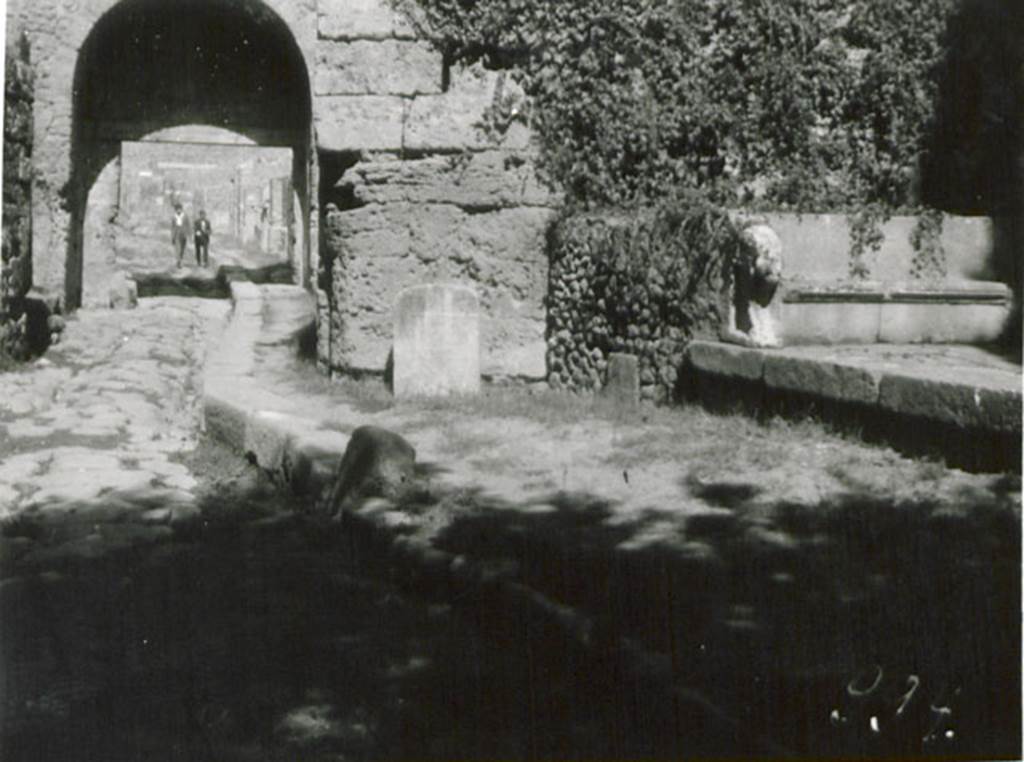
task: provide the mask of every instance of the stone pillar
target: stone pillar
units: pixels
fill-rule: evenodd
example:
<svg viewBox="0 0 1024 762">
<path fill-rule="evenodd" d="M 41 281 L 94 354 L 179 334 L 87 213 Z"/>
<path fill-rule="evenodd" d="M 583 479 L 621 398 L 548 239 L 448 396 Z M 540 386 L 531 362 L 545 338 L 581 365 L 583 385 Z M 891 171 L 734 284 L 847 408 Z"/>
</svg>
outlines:
<svg viewBox="0 0 1024 762">
<path fill-rule="evenodd" d="M 434 396 L 477 393 L 480 385 L 479 301 L 474 288 L 456 284 L 426 284 L 405 289 L 399 295 L 394 315 L 393 384 L 395 397 Z"/>
</svg>

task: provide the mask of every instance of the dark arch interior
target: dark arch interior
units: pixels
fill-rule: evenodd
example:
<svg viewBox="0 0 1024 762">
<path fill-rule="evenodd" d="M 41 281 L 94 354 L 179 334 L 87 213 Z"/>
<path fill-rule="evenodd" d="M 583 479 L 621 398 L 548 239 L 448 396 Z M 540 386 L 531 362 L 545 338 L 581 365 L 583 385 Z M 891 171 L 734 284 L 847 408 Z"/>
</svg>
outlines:
<svg viewBox="0 0 1024 762">
<path fill-rule="evenodd" d="M 67 264 L 67 307 L 76 308 L 81 301 L 82 231 L 84 208 L 89 191 L 103 167 L 118 154 L 121 140 L 139 140 L 159 129 L 183 125 L 214 125 L 251 137 L 257 144 L 291 146 L 294 155 L 293 184 L 298 192 L 304 216 L 308 219 L 311 110 L 309 78 L 303 57 L 286 23 L 256 0 L 123 0 L 96 23 L 81 49 L 75 71 L 72 148 L 72 179 L 65 193 L 73 217 Z M 298 244 L 308 250 L 308 239 Z"/>
</svg>

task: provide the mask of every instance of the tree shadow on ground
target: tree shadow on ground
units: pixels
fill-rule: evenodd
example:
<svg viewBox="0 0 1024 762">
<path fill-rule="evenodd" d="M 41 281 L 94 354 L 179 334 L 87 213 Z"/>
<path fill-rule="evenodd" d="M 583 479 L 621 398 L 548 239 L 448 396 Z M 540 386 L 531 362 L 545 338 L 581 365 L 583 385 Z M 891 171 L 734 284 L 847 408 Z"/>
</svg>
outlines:
<svg viewBox="0 0 1024 762">
<path fill-rule="evenodd" d="M 781 757 L 764 751 L 764 740 L 789 751 L 785 756 L 885 758 L 936 755 L 1014 758 L 1020 753 L 1020 578 L 1019 479 L 997 478 L 988 497 L 965 496 L 961 504 L 895 504 L 851 492 L 815 506 L 761 503 L 756 485 L 683 480 L 709 503 L 708 511 L 680 522 L 672 511 L 651 510 L 620 520 L 609 502 L 584 493 L 555 493 L 543 504 L 490 503 L 480 489 L 462 490 L 460 510 L 436 541 L 440 547 L 504 569 L 507 576 L 589 616 L 595 622 L 592 648 L 584 651 L 544 621 L 503 609 L 499 599 L 464 601 L 455 608 L 411 599 L 388 581 L 389 561 L 339 526 L 321 524 L 258 479 L 241 477 L 189 507 L 164 490 L 110 493 L 90 502 L 48 504 L 5 521 L 0 532 L 0 642 L 4 695 L 0 748 L 2 759 L 397 759 Z M 651 674 L 625 669 L 618 655 L 626 642 L 637 642 L 665 663 L 679 691 L 671 692 Z"/>
<path fill-rule="evenodd" d="M 591 495 L 558 493 L 538 505 L 479 504 L 462 513 L 434 540 L 437 546 L 487 564 L 505 558 L 516 580 L 589 615 L 608 644 L 628 638 L 670 658 L 673 678 L 734 719 L 743 732 L 811 757 L 973 756 L 1016 759 L 1020 752 L 1020 542 L 1019 483 L 995 478 L 988 496 L 966 495 L 954 506 L 930 501 L 900 503 L 854 492 L 839 494 L 817 505 L 760 502 L 758 486 L 741 482 L 701 483 L 684 477 L 684 487 L 708 504 L 708 512 L 681 519 L 671 511 L 652 509 L 624 519 L 606 502 Z M 872 688 L 876 667 L 882 675 Z M 872 691 L 857 690 L 863 681 Z"/>
<path fill-rule="evenodd" d="M 190 506 L 161 489 L 109 493 L 93 501 L 50 502 L 3 522 L 0 538 L 0 651 L 4 690 L 0 750 L 3 760 L 248 760 L 600 758 L 610 747 L 623 749 L 622 757 L 645 755 L 652 747 L 635 729 L 633 742 L 607 738 L 622 703 L 599 690 L 615 683 L 606 671 L 585 668 L 581 658 L 552 636 L 538 638 L 528 622 L 515 624 L 498 647 L 479 634 L 476 614 L 408 598 L 387 580 L 385 561 L 367 556 L 339 527 L 316 522 L 266 484 L 243 478 Z"/>
</svg>

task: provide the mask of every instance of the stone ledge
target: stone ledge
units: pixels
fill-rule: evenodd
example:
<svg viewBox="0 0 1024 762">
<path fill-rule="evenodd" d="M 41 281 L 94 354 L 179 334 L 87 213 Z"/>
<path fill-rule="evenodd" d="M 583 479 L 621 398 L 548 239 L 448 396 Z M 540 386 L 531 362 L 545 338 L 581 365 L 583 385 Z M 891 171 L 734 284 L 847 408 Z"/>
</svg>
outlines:
<svg viewBox="0 0 1024 762">
<path fill-rule="evenodd" d="M 939 304 L 981 303 L 1007 305 L 1012 300 L 1012 291 L 1003 283 L 987 281 L 952 281 L 934 284 L 910 281 L 903 282 L 867 281 L 804 282 L 795 281 L 785 284 L 783 301 L 787 303 L 874 303 L 883 302 Z"/>
<path fill-rule="evenodd" d="M 764 361 L 764 384 L 771 389 L 779 389 L 801 393 L 811 393 L 831 399 L 862 404 L 874 404 L 879 398 L 879 374 L 870 370 L 831 362 L 824 362 L 805 358 L 771 354 L 766 354 Z"/>
<path fill-rule="evenodd" d="M 532 155 L 496 150 L 470 154 L 453 154 L 419 159 L 360 162 L 347 171 L 337 185 L 353 193 L 356 199 L 365 204 L 415 203 L 420 204 L 452 204 L 465 209 L 492 209 L 525 206 L 555 206 L 560 198 L 543 185 L 537 176 Z"/>
<path fill-rule="evenodd" d="M 711 341 L 693 341 L 687 351 L 687 363 L 691 372 L 710 375 L 726 384 L 731 378 L 738 383 L 761 382 L 766 394 L 796 394 L 803 397 L 851 404 L 881 413 L 967 429 L 979 433 L 990 432 L 995 435 L 1020 434 L 1022 427 L 1022 399 L 1019 376 L 1012 373 L 1008 363 L 998 367 L 972 366 L 973 354 L 957 363 L 950 355 L 923 362 L 919 359 L 905 367 L 897 359 L 872 360 L 866 347 L 860 359 L 846 358 L 829 347 L 771 350 L 749 349 Z M 883 351 L 899 353 L 890 347 Z"/>
<path fill-rule="evenodd" d="M 756 381 L 763 379 L 765 355 L 763 351 L 709 341 L 692 341 L 687 350 L 687 361 L 696 370 L 721 376 Z"/>
<path fill-rule="evenodd" d="M 951 424 L 959 427 L 998 431 L 1021 432 L 1021 395 L 1019 391 L 981 387 L 952 381 L 891 373 L 884 376 L 880 381 L 878 404 L 881 408 L 897 413 Z"/>
</svg>

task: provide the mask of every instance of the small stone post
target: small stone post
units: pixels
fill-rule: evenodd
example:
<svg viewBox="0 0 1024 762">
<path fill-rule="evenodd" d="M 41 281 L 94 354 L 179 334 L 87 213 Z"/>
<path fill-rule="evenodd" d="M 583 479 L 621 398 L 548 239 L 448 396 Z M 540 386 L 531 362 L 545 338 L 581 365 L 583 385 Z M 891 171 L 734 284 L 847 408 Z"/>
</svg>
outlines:
<svg viewBox="0 0 1024 762">
<path fill-rule="evenodd" d="M 477 393 L 480 387 L 479 304 L 477 295 L 471 287 L 455 284 L 426 284 L 405 289 L 399 295 L 394 315 L 393 385 L 395 397 L 434 396 Z"/>
<path fill-rule="evenodd" d="M 634 355 L 622 353 L 609 353 L 608 358 L 607 375 L 606 382 L 602 390 L 602 395 L 616 404 L 623 407 L 634 407 L 639 404 L 640 391 L 638 358 Z"/>
</svg>

